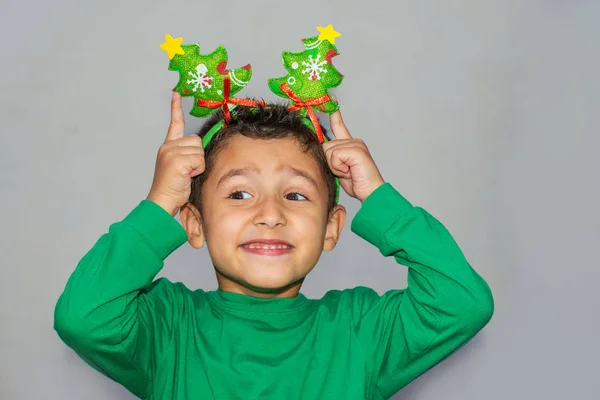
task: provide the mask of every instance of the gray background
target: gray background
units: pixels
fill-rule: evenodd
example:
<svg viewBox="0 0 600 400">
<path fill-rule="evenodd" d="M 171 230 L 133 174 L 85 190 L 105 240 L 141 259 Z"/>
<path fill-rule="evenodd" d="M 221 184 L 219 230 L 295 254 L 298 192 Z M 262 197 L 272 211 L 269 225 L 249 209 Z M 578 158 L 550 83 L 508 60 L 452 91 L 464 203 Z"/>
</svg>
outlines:
<svg viewBox="0 0 600 400">
<path fill-rule="evenodd" d="M 122 218 L 146 196 L 151 183 L 156 152 L 167 131 L 170 95 L 178 74 L 167 70 L 168 58 L 159 48 L 165 33 L 201 44 L 205 53 L 222 43 L 229 49 L 231 68 L 253 63 L 255 77 L 243 93 L 275 100 L 266 85 L 266 78 L 286 75 L 280 60 L 282 50 L 302 51 L 301 38 L 316 34 L 315 26 L 331 23 L 344 35 L 336 42 L 341 54 L 334 62 L 347 79 L 336 92 L 351 132 L 366 141 L 384 176 L 413 202 L 426 208 L 450 229 L 470 260 L 493 288 L 497 309 L 489 326 L 461 351 L 404 389 L 396 398 L 415 400 L 443 399 L 597 399 L 600 387 L 598 376 L 598 266 L 596 251 L 600 245 L 600 191 L 598 183 L 600 132 L 600 3 L 591 1 L 465 1 L 347 1 L 257 2 L 150 1 L 0 0 L 0 29 L 2 62 L 0 66 L 0 247 L 2 275 L 0 282 L 0 400 L 63 399 L 131 399 L 131 394 L 86 366 L 58 338 L 52 330 L 54 304 L 78 261 L 110 224 Z M 406 285 L 406 270 L 351 233 L 348 223 L 338 249 L 324 256 L 304 287 L 305 295 L 319 297 L 328 289 L 368 285 L 381 292 Z M 193 287 L 214 288 L 215 281 L 205 249 L 194 251 L 186 244 L 169 258 L 162 274 Z M 352 218 L 358 207 L 358 201 L 342 196 Z M 188 117 L 188 132 L 196 130 L 202 121 Z"/>
</svg>

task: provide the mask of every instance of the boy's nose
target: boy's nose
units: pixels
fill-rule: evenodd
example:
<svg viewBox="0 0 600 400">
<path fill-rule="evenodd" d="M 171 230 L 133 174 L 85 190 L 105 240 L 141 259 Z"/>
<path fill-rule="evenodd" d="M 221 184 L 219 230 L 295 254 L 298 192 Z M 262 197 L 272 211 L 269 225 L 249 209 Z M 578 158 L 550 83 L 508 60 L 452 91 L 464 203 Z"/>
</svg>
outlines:
<svg viewBox="0 0 600 400">
<path fill-rule="evenodd" d="M 282 203 L 283 199 L 277 199 L 270 196 L 259 203 L 253 221 L 254 225 L 264 225 L 272 228 L 279 225 L 283 226 L 287 223 L 284 211 L 284 207 Z"/>
</svg>

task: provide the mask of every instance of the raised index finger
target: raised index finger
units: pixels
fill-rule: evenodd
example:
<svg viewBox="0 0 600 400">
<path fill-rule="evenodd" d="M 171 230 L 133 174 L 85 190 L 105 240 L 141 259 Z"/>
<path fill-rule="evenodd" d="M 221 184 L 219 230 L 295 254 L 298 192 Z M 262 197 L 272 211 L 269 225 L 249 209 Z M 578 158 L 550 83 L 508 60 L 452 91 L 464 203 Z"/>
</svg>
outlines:
<svg viewBox="0 0 600 400">
<path fill-rule="evenodd" d="M 331 129 L 336 139 L 351 139 L 352 137 L 349 132 L 342 118 L 341 112 L 342 111 L 338 110 L 330 116 L 330 121 Z"/>
<path fill-rule="evenodd" d="M 184 136 L 185 127 L 185 123 L 184 116 L 181 103 L 182 103 L 182 98 L 180 94 L 174 91 L 171 102 L 171 119 L 170 124 L 165 142 L 178 139 Z"/>
</svg>

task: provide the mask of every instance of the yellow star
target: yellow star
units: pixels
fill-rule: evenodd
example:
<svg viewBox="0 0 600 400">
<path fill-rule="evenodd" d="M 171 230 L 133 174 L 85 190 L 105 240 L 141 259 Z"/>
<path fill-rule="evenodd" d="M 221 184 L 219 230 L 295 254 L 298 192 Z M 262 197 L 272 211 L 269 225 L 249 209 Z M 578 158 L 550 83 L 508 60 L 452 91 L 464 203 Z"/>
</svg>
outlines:
<svg viewBox="0 0 600 400">
<path fill-rule="evenodd" d="M 180 38 L 174 39 L 171 35 L 167 34 L 166 35 L 165 43 L 161 44 L 160 47 L 163 50 L 167 52 L 169 59 L 171 59 L 177 54 L 184 55 L 185 53 L 181 46 L 184 38 Z"/>
<path fill-rule="evenodd" d="M 331 24 L 330 24 L 326 27 L 322 27 L 318 26 L 317 29 L 320 33 L 318 40 L 326 40 L 330 41 L 331 44 L 335 45 L 335 38 L 341 36 L 341 33 L 335 31 Z"/>
</svg>

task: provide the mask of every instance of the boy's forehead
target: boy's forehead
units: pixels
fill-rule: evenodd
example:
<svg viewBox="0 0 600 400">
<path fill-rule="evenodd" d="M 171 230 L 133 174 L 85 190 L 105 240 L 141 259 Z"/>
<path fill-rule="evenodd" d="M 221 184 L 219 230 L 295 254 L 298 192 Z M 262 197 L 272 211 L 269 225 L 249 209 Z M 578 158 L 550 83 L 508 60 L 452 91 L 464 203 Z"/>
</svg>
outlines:
<svg viewBox="0 0 600 400">
<path fill-rule="evenodd" d="M 296 139 L 292 138 L 262 139 L 249 138 L 241 135 L 236 135 L 237 137 L 231 139 L 223 150 L 219 159 L 223 165 L 229 166 L 239 163 L 255 167 L 279 165 L 294 165 L 303 166 L 306 168 L 318 167 L 317 163 L 313 156 L 304 151 Z"/>
<path fill-rule="evenodd" d="M 249 138 L 239 135 L 239 138 L 232 138 L 218 156 L 215 165 L 216 175 L 221 176 L 234 173 L 238 175 L 260 174 L 265 171 L 310 178 L 316 182 L 323 179 L 320 167 L 315 157 L 304 151 L 295 138 L 262 139 Z"/>
</svg>

